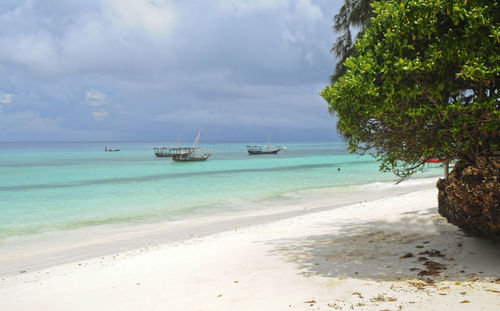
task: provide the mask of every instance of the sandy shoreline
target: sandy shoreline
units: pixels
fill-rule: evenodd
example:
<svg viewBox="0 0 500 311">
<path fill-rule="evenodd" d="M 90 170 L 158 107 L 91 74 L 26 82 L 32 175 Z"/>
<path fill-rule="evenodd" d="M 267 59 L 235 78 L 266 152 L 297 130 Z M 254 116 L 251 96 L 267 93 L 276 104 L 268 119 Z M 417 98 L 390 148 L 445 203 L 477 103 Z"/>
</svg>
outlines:
<svg viewBox="0 0 500 311">
<path fill-rule="evenodd" d="M 160 245 L 142 247 L 138 249 L 0 278 L 0 310 L 269 310 L 348 310 L 352 307 L 356 310 L 442 310 L 446 308 L 461 310 L 498 310 L 500 306 L 500 244 L 467 237 L 437 214 L 437 191 L 433 188 L 401 195 L 288 218 Z"/>
<path fill-rule="evenodd" d="M 207 215 L 196 215 L 183 219 L 141 224 L 113 224 L 87 227 L 58 231 L 49 231 L 41 234 L 16 237 L 0 243 L 0 277 L 15 275 L 22 271 L 32 272 L 55 266 L 128 251 L 147 246 L 152 246 L 177 242 L 192 238 L 210 235 L 238 228 L 267 223 L 277 220 L 333 209 L 346 205 L 369 201 L 385 197 L 396 196 L 411 192 L 417 189 L 433 189 L 435 185 L 435 178 L 420 178 L 397 185 L 391 183 L 383 182 L 358 186 L 346 187 L 344 192 L 334 189 L 314 189 L 293 193 L 293 200 L 260 206 L 267 202 L 259 202 L 259 206 L 249 205 L 243 210 L 223 213 L 218 212 Z"/>
</svg>

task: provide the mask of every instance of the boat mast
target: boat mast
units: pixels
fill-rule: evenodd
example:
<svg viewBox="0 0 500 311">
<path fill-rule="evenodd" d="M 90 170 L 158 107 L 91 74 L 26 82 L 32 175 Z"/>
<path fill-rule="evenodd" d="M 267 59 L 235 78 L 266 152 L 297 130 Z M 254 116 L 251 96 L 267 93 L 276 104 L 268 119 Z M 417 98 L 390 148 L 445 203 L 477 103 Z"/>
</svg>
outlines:
<svg viewBox="0 0 500 311">
<path fill-rule="evenodd" d="M 269 133 L 268 138 L 267 150 L 269 150 L 270 145 L 271 133 Z"/>
<path fill-rule="evenodd" d="M 180 145 L 182 142 L 182 133 L 180 134 L 179 135 L 176 141 L 175 146 L 180 146 Z"/>
<path fill-rule="evenodd" d="M 195 149 L 198 149 L 199 139 L 201 134 L 201 130 L 200 129 L 193 145 Z"/>
</svg>

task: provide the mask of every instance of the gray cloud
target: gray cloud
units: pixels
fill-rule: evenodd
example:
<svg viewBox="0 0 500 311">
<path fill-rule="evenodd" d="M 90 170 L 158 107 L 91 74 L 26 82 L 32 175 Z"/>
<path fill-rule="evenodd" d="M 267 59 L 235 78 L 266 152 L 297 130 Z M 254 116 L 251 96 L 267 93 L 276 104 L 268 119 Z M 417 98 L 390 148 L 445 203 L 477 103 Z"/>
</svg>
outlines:
<svg viewBox="0 0 500 311">
<path fill-rule="evenodd" d="M 47 140 L 78 139 L 101 139 L 104 132 L 116 139 L 156 139 L 160 136 L 175 139 L 180 130 L 190 131 L 203 125 L 224 136 L 212 139 L 238 140 L 238 130 L 243 131 L 252 125 L 263 128 L 280 127 L 289 135 L 311 132 L 310 140 L 321 139 L 332 135 L 316 136 L 323 131 L 334 131 L 334 123 L 318 93 L 326 85 L 335 62 L 329 51 L 334 39 L 330 24 L 341 3 L 323 0 L 258 0 L 254 1 L 224 0 L 169 1 L 165 0 L 99 0 L 79 1 L 45 0 L 3 1 L 0 8 L 0 97 L 0 103 L 13 102 L 3 106 L 2 122 L 11 124 L 28 112 L 37 129 L 10 130 L 7 140 L 16 139 L 28 140 L 34 137 Z M 182 128 L 172 125 L 182 120 Z"/>
</svg>

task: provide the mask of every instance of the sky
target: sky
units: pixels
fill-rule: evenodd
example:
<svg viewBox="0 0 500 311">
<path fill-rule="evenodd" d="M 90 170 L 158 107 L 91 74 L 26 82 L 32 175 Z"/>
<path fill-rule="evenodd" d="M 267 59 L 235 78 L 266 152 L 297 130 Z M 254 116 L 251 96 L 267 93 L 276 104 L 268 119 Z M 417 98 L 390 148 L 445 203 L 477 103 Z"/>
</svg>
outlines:
<svg viewBox="0 0 500 311">
<path fill-rule="evenodd" d="M 336 61 L 330 50 L 335 40 L 332 22 L 343 1 L 321 0 L 171 0 L 94 0 L 78 1 L 56 0 L 0 0 L 0 141 L 174 141 L 181 135 L 188 140 L 195 137 L 198 130 L 202 130 L 202 141 L 266 141 L 270 132 L 274 141 L 319 141 L 338 140 L 334 118 L 328 113 L 327 104 L 319 93 L 328 83 Z"/>
</svg>

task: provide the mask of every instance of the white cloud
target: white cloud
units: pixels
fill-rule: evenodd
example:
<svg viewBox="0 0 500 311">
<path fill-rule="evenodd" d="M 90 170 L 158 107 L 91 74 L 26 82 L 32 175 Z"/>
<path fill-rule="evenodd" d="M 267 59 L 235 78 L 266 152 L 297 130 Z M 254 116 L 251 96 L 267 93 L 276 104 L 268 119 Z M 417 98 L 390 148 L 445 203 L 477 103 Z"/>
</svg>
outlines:
<svg viewBox="0 0 500 311">
<path fill-rule="evenodd" d="M 290 44 L 293 44 L 300 43 L 306 39 L 305 35 L 301 32 L 297 31 L 292 32 L 290 29 L 286 28 L 283 33 L 283 37 L 286 42 Z"/>
<path fill-rule="evenodd" d="M 244 0 L 223 0 L 218 2 L 222 8 L 231 12 L 234 12 L 238 14 L 244 14 L 253 13 L 261 11 L 267 11 L 279 8 L 288 7 L 290 1 L 284 0 L 254 0 L 250 1 Z"/>
<path fill-rule="evenodd" d="M 297 0 L 296 5 L 296 9 L 297 11 L 311 19 L 316 20 L 323 18 L 323 14 L 321 8 L 317 5 L 313 5 L 310 0 Z"/>
<path fill-rule="evenodd" d="M 12 102 L 12 94 L 11 94 L 0 92 L 0 103 L 4 104 L 8 104 Z"/>
<path fill-rule="evenodd" d="M 286 18 L 289 13 L 293 12 L 293 13 L 312 20 L 317 20 L 323 18 L 323 14 L 321 9 L 318 5 L 312 4 L 310 0 L 254 0 L 250 1 L 246 0 L 222 0 L 215 2 L 224 10 L 231 13 L 235 13 L 239 15 L 250 14 L 273 11 L 279 11 L 280 18 Z"/>
<path fill-rule="evenodd" d="M 157 34 L 164 34 L 170 31 L 175 24 L 175 13 L 169 4 L 164 0 L 107 0 L 103 2 L 107 9 L 105 13 L 116 27 L 141 28 L 149 32 Z"/>
<path fill-rule="evenodd" d="M 107 104 L 107 99 L 105 94 L 94 89 L 91 89 L 86 91 L 85 103 L 90 106 L 94 107 L 98 107 Z"/>
<path fill-rule="evenodd" d="M 109 114 L 108 113 L 106 110 L 98 110 L 100 111 L 96 111 L 92 112 L 92 114 L 94 118 L 94 120 L 99 121 L 101 121 L 108 117 Z"/>
<path fill-rule="evenodd" d="M 94 89 L 86 90 L 85 103 L 94 109 L 91 113 L 95 121 L 101 121 L 107 118 L 109 115 L 108 111 L 101 107 L 108 104 L 107 96 L 103 93 Z"/>
</svg>

